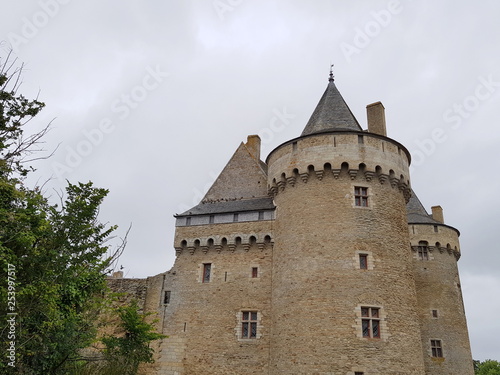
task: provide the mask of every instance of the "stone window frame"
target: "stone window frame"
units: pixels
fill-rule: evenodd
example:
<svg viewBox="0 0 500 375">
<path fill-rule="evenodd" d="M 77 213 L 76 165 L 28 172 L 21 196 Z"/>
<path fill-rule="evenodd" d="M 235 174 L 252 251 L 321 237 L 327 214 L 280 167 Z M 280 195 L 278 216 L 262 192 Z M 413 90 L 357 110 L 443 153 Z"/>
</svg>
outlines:
<svg viewBox="0 0 500 375">
<path fill-rule="evenodd" d="M 432 319 L 439 319 L 439 316 L 440 314 L 438 309 L 431 309 L 431 315 Z"/>
<path fill-rule="evenodd" d="M 373 199 L 372 197 L 373 193 L 371 187 L 366 184 L 360 183 L 352 183 L 351 185 L 352 207 L 358 209 L 370 209 L 370 211 L 373 207 Z M 356 198 L 359 196 L 366 197 L 367 206 L 357 205 L 356 202 Z M 355 190 L 359 188 L 366 189 L 366 195 L 357 195 Z"/>
<path fill-rule="evenodd" d="M 429 241 L 420 241 L 418 242 L 417 251 L 417 259 L 421 261 L 427 261 L 431 260 Z"/>
<path fill-rule="evenodd" d="M 368 306 L 362 306 L 361 309 L 362 333 L 363 338 L 380 339 L 381 334 L 380 325 L 380 308 L 376 307 Z"/>
<path fill-rule="evenodd" d="M 367 303 L 363 303 L 356 306 L 354 310 L 356 316 L 354 325 L 355 333 L 358 338 L 362 340 L 379 341 L 387 341 L 389 334 L 387 323 L 387 314 L 383 306 L 379 304 Z M 374 308 L 378 309 L 379 317 L 378 316 L 379 326 L 379 337 L 374 338 L 372 337 L 363 337 L 363 324 L 362 322 L 365 317 L 362 317 L 361 310 L 363 308 L 368 308 Z"/>
<path fill-rule="evenodd" d="M 437 358 L 437 359 L 446 357 L 444 355 L 443 342 L 441 339 L 433 338 L 432 337 L 429 341 L 430 345 L 429 347 L 430 355 L 432 358 Z"/>
<path fill-rule="evenodd" d="M 204 261 L 199 264 L 198 281 L 203 284 L 209 284 L 213 282 L 214 272 L 214 263 L 210 261 Z M 205 276 L 206 266 L 210 265 L 210 275 L 208 280 L 206 280 Z"/>
<path fill-rule="evenodd" d="M 170 304 L 171 300 L 171 291 L 169 290 L 168 290 L 164 291 L 164 293 L 163 304 L 166 305 Z"/>
<path fill-rule="evenodd" d="M 244 308 L 239 310 L 236 314 L 236 319 L 237 325 L 236 323 L 235 333 L 236 337 L 239 342 L 254 343 L 258 342 L 262 335 L 262 329 L 263 327 L 261 323 L 262 315 L 261 311 L 257 309 L 248 308 Z M 253 338 L 245 338 L 242 336 L 243 332 L 243 325 L 246 321 L 243 320 L 243 315 L 245 312 L 252 313 L 257 313 L 257 319 L 255 320 L 256 326 L 256 336 Z M 247 322 L 252 322 L 251 320 Z"/>
<path fill-rule="evenodd" d="M 260 267 L 256 265 L 252 265 L 251 268 L 250 274 L 250 278 L 255 279 L 259 279 L 260 277 Z"/>
<path fill-rule="evenodd" d="M 374 269 L 375 268 L 373 254 L 371 251 L 357 250 L 356 249 L 353 259 L 354 268 L 360 270 L 365 271 L 369 271 Z M 360 268 L 360 255 L 366 255 L 367 261 L 367 268 L 365 269 Z"/>
</svg>

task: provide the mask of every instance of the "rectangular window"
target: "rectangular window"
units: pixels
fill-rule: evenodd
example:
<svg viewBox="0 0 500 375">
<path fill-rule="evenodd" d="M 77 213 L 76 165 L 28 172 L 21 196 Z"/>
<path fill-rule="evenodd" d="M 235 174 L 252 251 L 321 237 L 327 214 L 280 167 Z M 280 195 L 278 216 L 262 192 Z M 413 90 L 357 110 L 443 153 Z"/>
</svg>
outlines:
<svg viewBox="0 0 500 375">
<path fill-rule="evenodd" d="M 358 144 L 364 144 L 364 142 L 363 135 L 358 135 Z"/>
<path fill-rule="evenodd" d="M 207 283 L 210 282 L 211 276 L 211 263 L 206 263 L 204 264 L 203 265 L 203 277 L 202 281 L 203 283 Z"/>
<path fill-rule="evenodd" d="M 366 338 L 380 338 L 380 327 L 379 308 L 371 307 L 361 307 L 362 325 L 362 336 Z"/>
<path fill-rule="evenodd" d="M 364 187 L 354 187 L 355 206 L 364 207 L 368 207 L 368 188 Z"/>
<path fill-rule="evenodd" d="M 360 269 L 368 269 L 368 258 L 367 254 L 359 254 L 359 263 Z"/>
<path fill-rule="evenodd" d="M 233 216 L 233 222 L 238 222 L 239 220 L 239 214 L 237 213 L 236 212 Z"/>
<path fill-rule="evenodd" d="M 262 211 L 258 212 L 258 220 L 264 220 L 264 213 L 265 212 Z"/>
<path fill-rule="evenodd" d="M 296 141 L 292 143 L 292 150 L 295 151 L 297 150 L 297 141 Z"/>
<path fill-rule="evenodd" d="M 170 302 L 171 291 L 165 291 L 164 297 L 164 301 L 163 303 L 165 304 L 169 304 Z"/>
<path fill-rule="evenodd" d="M 438 318 L 438 310 L 433 309 L 432 312 L 432 317 L 434 318 Z"/>
<path fill-rule="evenodd" d="M 186 226 L 192 225 L 191 224 L 191 217 L 187 217 L 186 220 Z"/>
<path fill-rule="evenodd" d="M 419 242 L 418 251 L 418 258 L 421 260 L 429 260 L 429 254 L 427 242 L 423 241 L 421 241 Z"/>
<path fill-rule="evenodd" d="M 210 215 L 209 218 L 209 224 L 213 224 L 215 220 L 215 216 L 214 215 Z"/>
<path fill-rule="evenodd" d="M 257 278 L 258 276 L 258 267 L 252 267 L 252 278 Z"/>
<path fill-rule="evenodd" d="M 438 226 L 436 225 L 434 225 L 434 232 L 436 232 L 437 234 L 438 230 Z"/>
<path fill-rule="evenodd" d="M 253 339 L 257 338 L 257 312 L 249 311 L 245 311 L 243 312 L 242 313 L 242 335 L 241 337 L 245 339 Z"/>
<path fill-rule="evenodd" d="M 431 345 L 432 357 L 441 358 L 443 357 L 442 346 L 441 340 L 431 340 Z"/>
<path fill-rule="evenodd" d="M 364 375 L 364 373 L 362 372 L 355 372 L 355 375 Z"/>
</svg>

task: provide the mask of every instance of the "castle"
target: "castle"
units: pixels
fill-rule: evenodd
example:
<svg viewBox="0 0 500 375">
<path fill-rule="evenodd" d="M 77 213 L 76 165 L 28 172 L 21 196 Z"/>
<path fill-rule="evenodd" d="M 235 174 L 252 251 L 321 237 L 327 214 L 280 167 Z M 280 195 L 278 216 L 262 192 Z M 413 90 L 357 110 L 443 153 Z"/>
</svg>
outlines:
<svg viewBox="0 0 500 375">
<path fill-rule="evenodd" d="M 363 130 L 339 92 L 331 74 L 327 88 L 300 136 L 278 146 L 262 162 L 259 136 L 252 135 L 241 144 L 199 204 L 176 217 L 175 249 L 176 261 L 171 271 L 146 279 L 111 279 L 111 287 L 139 298 L 145 311 L 158 312 L 158 330 L 169 337 L 155 344 L 156 363 L 144 373 L 167 375 L 303 375 L 396 375 L 473 375 L 472 361 L 457 264 L 460 255 L 459 230 L 444 223 L 442 207 L 434 206 L 430 216 L 410 187 L 409 167 L 412 156 L 404 146 L 386 135 L 384 106 L 379 102 L 367 106 L 368 130 Z"/>
</svg>

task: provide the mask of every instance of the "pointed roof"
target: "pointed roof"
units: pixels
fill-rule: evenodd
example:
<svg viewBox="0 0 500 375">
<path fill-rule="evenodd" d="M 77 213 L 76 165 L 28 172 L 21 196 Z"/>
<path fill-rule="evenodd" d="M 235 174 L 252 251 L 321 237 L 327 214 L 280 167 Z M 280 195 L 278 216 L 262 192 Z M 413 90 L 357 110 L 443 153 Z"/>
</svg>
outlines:
<svg viewBox="0 0 500 375">
<path fill-rule="evenodd" d="M 267 165 L 260 160 L 260 138 L 257 136 L 249 136 L 247 143 L 241 143 L 234 154 L 208 191 L 200 203 L 196 206 L 177 216 L 201 215 L 217 213 L 262 210 L 274 209 L 273 199 L 268 196 L 267 187 Z"/>
<path fill-rule="evenodd" d="M 423 205 L 413 191 L 410 199 L 406 206 L 407 210 L 407 217 L 408 223 L 436 224 L 442 224 L 432 218 L 432 215 L 428 214 Z"/>
<path fill-rule="evenodd" d="M 307 124 L 301 136 L 328 131 L 343 130 L 362 131 L 361 127 L 336 87 L 334 83 L 333 75 L 330 74 L 329 82 L 327 87 L 317 106 Z"/>
</svg>

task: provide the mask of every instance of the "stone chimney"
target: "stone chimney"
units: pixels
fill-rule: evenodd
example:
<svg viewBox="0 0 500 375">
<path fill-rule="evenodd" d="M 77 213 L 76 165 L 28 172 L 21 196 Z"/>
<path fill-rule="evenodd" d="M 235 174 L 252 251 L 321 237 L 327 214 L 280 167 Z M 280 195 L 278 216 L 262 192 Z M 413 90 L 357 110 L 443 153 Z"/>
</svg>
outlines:
<svg viewBox="0 0 500 375">
<path fill-rule="evenodd" d="M 259 136 L 257 135 L 249 135 L 247 138 L 247 142 L 245 145 L 250 153 L 258 160 L 260 160 L 261 144 L 261 140 Z"/>
<path fill-rule="evenodd" d="M 437 221 L 444 224 L 444 221 L 443 210 L 441 206 L 433 206 L 431 207 L 432 213 L 432 218 Z"/>
<path fill-rule="evenodd" d="M 378 102 L 367 105 L 366 110 L 367 108 L 367 114 L 368 130 L 369 132 L 385 136 L 387 136 L 386 129 L 385 113 L 385 109 L 381 102 Z"/>
</svg>

